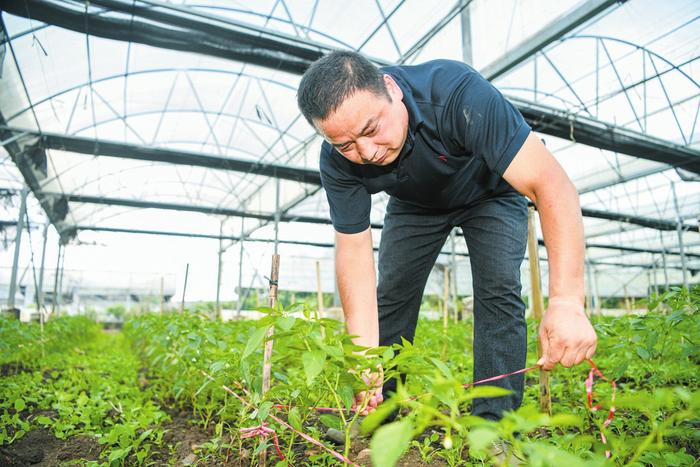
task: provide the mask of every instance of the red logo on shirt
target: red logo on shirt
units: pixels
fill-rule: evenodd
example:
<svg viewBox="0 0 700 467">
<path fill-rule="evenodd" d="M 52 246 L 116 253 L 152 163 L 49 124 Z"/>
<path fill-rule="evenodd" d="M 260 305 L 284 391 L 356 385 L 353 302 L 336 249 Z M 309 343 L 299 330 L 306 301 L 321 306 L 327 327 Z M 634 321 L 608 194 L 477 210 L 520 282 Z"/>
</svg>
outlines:
<svg viewBox="0 0 700 467">
<path fill-rule="evenodd" d="M 447 162 L 447 157 L 445 155 L 441 154 L 439 154 L 438 159 L 443 162 Z"/>
</svg>

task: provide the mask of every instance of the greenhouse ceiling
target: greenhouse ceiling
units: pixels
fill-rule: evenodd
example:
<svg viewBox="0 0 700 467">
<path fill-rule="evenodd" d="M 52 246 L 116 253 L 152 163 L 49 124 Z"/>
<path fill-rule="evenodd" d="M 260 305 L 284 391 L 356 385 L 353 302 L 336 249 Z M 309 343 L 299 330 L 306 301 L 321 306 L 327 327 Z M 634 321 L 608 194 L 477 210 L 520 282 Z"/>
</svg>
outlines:
<svg viewBox="0 0 700 467">
<path fill-rule="evenodd" d="M 668 267 L 700 271 L 700 142 L 698 121 L 700 109 L 700 3 L 693 0 L 568 1 L 464 0 L 453 2 L 395 0 L 333 1 L 225 1 L 93 0 L 89 1 L 5 0 L 2 5 L 0 108 L 1 172 L 0 189 L 9 196 L 27 184 L 65 243 L 84 230 L 131 232 L 271 240 L 270 231 L 260 227 L 279 220 L 281 240 L 330 247 L 331 237 L 310 238 L 296 223 L 329 224 L 329 214 L 318 172 L 320 139 L 297 111 L 295 94 L 300 75 L 312 61 L 334 48 L 362 51 L 378 64 L 412 64 L 436 58 L 464 60 L 479 70 L 512 100 L 568 172 L 580 192 L 590 263 L 652 267 L 668 255 Z M 387 197 L 379 194 L 373 202 L 372 225 L 380 230 Z M 176 218 L 186 212 L 204 213 L 206 220 L 183 227 Z M 9 224 L 14 213 L 1 220 Z"/>
</svg>

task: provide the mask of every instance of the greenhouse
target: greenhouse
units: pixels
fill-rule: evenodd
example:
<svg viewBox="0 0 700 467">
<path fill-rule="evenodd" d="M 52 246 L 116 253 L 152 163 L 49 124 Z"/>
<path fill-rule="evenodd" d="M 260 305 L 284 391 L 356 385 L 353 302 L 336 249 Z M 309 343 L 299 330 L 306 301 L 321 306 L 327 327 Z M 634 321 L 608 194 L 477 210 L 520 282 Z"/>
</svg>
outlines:
<svg viewBox="0 0 700 467">
<path fill-rule="evenodd" d="M 700 3 L 693 0 L 566 0 L 337 1 L 331 0 L 1 0 L 0 8 L 0 465 L 383 465 L 698 465 L 700 455 Z M 302 113 L 303 89 L 332 88 L 334 77 L 320 66 L 334 57 L 359 57 L 379 73 L 382 91 L 355 87 L 319 118 Z M 419 204 L 433 193 L 443 201 L 458 171 L 473 177 L 459 182 L 459 208 Z M 363 149 L 403 124 L 399 149 L 365 154 Z M 428 222 L 443 222 L 429 253 L 420 242 Z M 577 311 L 561 311 L 562 290 L 574 288 Z M 357 115 L 367 125 L 334 131 Z M 420 166 L 415 157 L 426 146 L 434 157 Z M 418 81 L 430 79 L 432 95 L 418 94 Z M 486 310 L 509 312 L 484 325 Z M 408 330 L 387 338 L 394 320 Z M 322 80 L 310 86 L 313 69 Z M 512 337 L 510 321 L 523 338 Z"/>
</svg>

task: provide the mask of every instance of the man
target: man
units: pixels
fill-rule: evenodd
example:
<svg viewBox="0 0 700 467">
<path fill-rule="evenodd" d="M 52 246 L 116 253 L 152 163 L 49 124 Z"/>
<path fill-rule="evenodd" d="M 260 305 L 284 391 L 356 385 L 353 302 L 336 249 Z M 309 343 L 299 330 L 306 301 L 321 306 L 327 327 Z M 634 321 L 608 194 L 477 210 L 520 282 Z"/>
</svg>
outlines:
<svg viewBox="0 0 700 467">
<path fill-rule="evenodd" d="M 325 139 L 321 149 L 320 170 L 336 235 L 336 266 L 337 282 L 349 333 L 357 336 L 355 343 L 368 347 L 400 343 L 402 337 L 412 342 L 425 283 L 447 236 L 456 225 L 462 228 L 470 254 L 474 289 L 474 380 L 515 371 L 526 366 L 526 330 L 519 272 L 525 251 L 527 228 L 527 195 L 539 210 L 549 261 L 549 307 L 539 331 L 545 355 L 539 364 L 550 370 L 558 363 L 568 367 L 593 356 L 597 337 L 583 310 L 583 230 L 577 192 L 559 164 L 530 129 L 520 114 L 497 90 L 466 64 L 441 59 L 420 65 L 384 67 L 381 71 L 355 52 L 334 52 L 316 61 L 304 74 L 298 90 L 298 105 L 304 116 Z M 475 400 L 472 414 L 495 420 L 521 404 L 525 377 L 518 375 L 494 383 L 514 392 L 509 396 Z M 378 254 L 378 278 L 376 282 L 369 216 L 372 194 L 383 190 L 390 195 Z M 356 404 L 365 399 L 364 413 L 372 411 L 397 384 L 391 379 L 368 394 L 357 394 Z"/>
</svg>

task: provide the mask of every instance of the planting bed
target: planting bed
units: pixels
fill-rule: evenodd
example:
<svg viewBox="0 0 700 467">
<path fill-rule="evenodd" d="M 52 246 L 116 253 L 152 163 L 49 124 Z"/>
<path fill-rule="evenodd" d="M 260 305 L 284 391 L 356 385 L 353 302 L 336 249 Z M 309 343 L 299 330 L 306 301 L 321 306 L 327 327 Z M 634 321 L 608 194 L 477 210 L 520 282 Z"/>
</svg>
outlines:
<svg viewBox="0 0 700 467">
<path fill-rule="evenodd" d="M 471 379 L 471 326 L 469 320 L 452 324 L 445 333 L 440 322 L 421 322 L 415 345 L 406 344 L 401 350 L 384 348 L 360 358 L 340 322 L 316 319 L 302 304 L 285 311 L 261 310 L 268 314 L 263 320 L 219 323 L 197 314 L 149 314 L 130 318 L 121 332 L 106 332 L 83 317 L 51 319 L 42 334 L 38 325 L 0 319 L 0 465 L 259 465 L 261 450 L 267 450 L 267 465 L 343 465 L 331 452 L 302 438 L 300 432 L 322 442 L 324 446 L 361 465 L 493 465 L 492 441 L 507 440 L 516 455 L 530 465 L 697 465 L 700 441 L 700 327 L 698 323 L 700 289 L 693 293 L 677 290 L 649 301 L 650 314 L 612 318 L 593 317 L 600 340 L 595 361 L 606 376 L 617 381 L 616 415 L 609 427 L 603 427 L 612 397 L 611 385 L 596 379 L 593 399 L 603 407 L 595 413 L 587 408 L 584 382 L 590 368 L 586 363 L 572 369 L 557 368 L 551 375 L 552 417 L 539 413 L 537 371 L 527 373 L 524 407 L 496 424 L 468 416 L 472 398 L 500 395 L 499 390 L 487 387 L 463 388 Z M 400 369 L 410 374 L 406 386 L 363 421 L 348 410 L 354 393 L 363 386 L 359 373 L 381 362 L 388 377 Z M 275 324 L 271 391 L 262 396 L 262 350 L 267 327 Z M 276 432 L 284 462 L 273 445 L 273 437 L 243 437 L 240 430 L 265 424 Z M 328 427 L 348 433 L 359 425 L 365 433 L 343 446 L 326 439 Z M 529 323 L 530 348 L 528 365 L 535 363 L 535 323 Z M 397 408 L 402 414 L 395 422 L 380 424 L 382 417 Z M 315 407 L 328 407 L 336 411 L 318 412 Z M 601 431 L 607 436 L 607 446 L 601 442 Z M 225 385 L 246 402 L 224 390 Z"/>
</svg>

